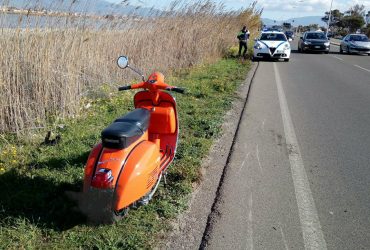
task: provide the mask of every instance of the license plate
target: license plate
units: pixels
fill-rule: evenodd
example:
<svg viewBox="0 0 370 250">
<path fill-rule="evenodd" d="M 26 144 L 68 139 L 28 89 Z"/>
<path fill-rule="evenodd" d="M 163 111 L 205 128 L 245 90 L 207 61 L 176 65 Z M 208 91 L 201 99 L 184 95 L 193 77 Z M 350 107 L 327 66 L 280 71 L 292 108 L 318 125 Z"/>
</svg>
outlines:
<svg viewBox="0 0 370 250">
<path fill-rule="evenodd" d="M 320 46 L 315 46 L 315 48 L 320 48 Z"/>
</svg>

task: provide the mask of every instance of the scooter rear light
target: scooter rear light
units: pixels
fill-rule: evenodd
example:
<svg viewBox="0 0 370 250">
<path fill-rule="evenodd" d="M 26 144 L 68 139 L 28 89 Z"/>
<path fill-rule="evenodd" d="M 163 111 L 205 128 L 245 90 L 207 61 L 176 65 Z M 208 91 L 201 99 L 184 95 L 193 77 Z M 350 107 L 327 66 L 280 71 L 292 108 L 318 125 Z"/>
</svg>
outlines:
<svg viewBox="0 0 370 250">
<path fill-rule="evenodd" d="M 96 173 L 91 182 L 91 186 L 97 188 L 103 189 L 112 187 L 113 179 L 112 172 L 110 169 L 106 169 L 102 168 Z"/>
</svg>

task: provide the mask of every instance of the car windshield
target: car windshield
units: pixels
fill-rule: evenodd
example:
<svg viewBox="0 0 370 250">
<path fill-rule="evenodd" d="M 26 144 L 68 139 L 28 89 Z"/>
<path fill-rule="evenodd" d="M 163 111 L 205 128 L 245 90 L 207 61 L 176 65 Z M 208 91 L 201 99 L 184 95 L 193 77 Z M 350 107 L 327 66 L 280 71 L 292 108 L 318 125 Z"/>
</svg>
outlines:
<svg viewBox="0 0 370 250">
<path fill-rule="evenodd" d="M 277 33 L 264 33 L 263 35 L 262 33 L 260 40 L 273 41 L 286 41 L 286 39 L 285 35 Z"/>
<path fill-rule="evenodd" d="M 309 33 L 306 35 L 306 39 L 326 39 L 326 35 L 325 37 L 324 33 Z"/>
<path fill-rule="evenodd" d="M 351 41 L 355 41 L 368 42 L 369 40 L 367 36 L 363 35 L 353 35 L 351 36 L 350 36 L 349 40 Z"/>
</svg>

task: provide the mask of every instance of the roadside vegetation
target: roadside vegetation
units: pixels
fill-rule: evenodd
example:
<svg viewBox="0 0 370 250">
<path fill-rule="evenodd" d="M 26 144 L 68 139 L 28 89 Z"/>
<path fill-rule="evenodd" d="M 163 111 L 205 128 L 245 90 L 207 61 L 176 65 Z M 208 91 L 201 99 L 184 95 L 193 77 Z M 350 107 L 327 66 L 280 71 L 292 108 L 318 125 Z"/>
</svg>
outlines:
<svg viewBox="0 0 370 250">
<path fill-rule="evenodd" d="M 365 6 L 361 4 L 355 4 L 346 11 L 342 13 L 339 9 L 332 10 L 330 15 L 330 12 L 325 12 L 325 16 L 321 20 L 328 23 L 330 17 L 330 24 L 332 32 L 338 35 L 344 36 L 349 33 L 353 33 L 359 30 L 365 33 L 368 33 L 365 26 L 366 20 L 364 19 L 369 17 L 370 11 L 366 12 Z"/>
<path fill-rule="evenodd" d="M 200 169 L 202 160 L 207 154 L 214 139 L 219 135 L 225 112 L 230 108 L 238 85 L 243 81 L 250 66 L 249 62 L 220 58 L 235 56 L 235 48 L 231 50 L 237 32 L 245 22 L 254 35 L 260 25 L 259 12 L 253 6 L 237 12 L 225 12 L 221 5 L 215 5 L 208 1 L 201 1 L 191 6 L 179 3 L 172 6 L 174 11 L 145 18 L 129 17 L 124 21 L 109 17 L 101 26 L 89 26 L 88 20 L 71 18 L 53 19 L 46 29 L 44 19 L 42 27 L 35 26 L 26 21 L 27 16 L 19 16 L 18 28 L 1 28 L 0 107 L 0 239 L 0 249 L 78 249 L 125 249 L 152 248 L 170 227 L 170 221 L 186 207 L 193 185 L 201 179 Z M 82 187 L 83 168 L 90 150 L 100 140 L 100 131 L 115 119 L 133 108 L 132 103 L 133 91 L 118 93 L 115 88 L 138 78 L 130 72 L 118 69 L 115 59 L 122 54 L 128 55 L 133 65 L 147 73 L 156 70 L 164 72 L 168 83 L 187 88 L 188 95 L 177 95 L 181 130 L 179 148 L 174 162 L 169 171 L 167 187 L 161 186 L 152 202 L 147 206 L 130 211 L 129 216 L 116 224 L 96 226 L 89 225 L 77 209 L 76 204 L 67 197 L 66 191 L 80 191 Z M 56 143 L 45 143 L 45 134 L 51 132 L 50 141 L 60 136 Z"/>
<path fill-rule="evenodd" d="M 103 86 L 100 90 L 102 98 L 86 101 L 83 114 L 79 118 L 66 120 L 64 124 L 56 131 L 62 138 L 59 144 L 54 146 L 42 145 L 43 138 L 36 136 L 29 141 L 8 137 L 2 138 L 1 144 L 0 195 L 2 199 L 0 207 L 0 248 L 8 249 L 39 248 L 75 249 L 80 247 L 84 249 L 114 249 L 118 248 L 131 249 L 153 247 L 160 236 L 170 229 L 170 219 L 186 208 L 188 195 L 191 193 L 193 184 L 199 181 L 202 158 L 206 156 L 214 139 L 219 135 L 225 112 L 229 109 L 237 87 L 244 80 L 249 67 L 249 61 L 243 64 L 233 59 L 225 59 L 213 64 L 194 67 L 190 70 L 182 70 L 166 81 L 170 83 L 187 89 L 188 95 L 177 95 L 181 130 L 180 142 L 176 158 L 169 171 L 167 188 L 161 186 L 150 205 L 130 211 L 128 217 L 113 225 L 94 226 L 86 224 L 85 218 L 76 209 L 76 205 L 66 197 L 66 191 L 80 191 L 82 186 L 83 168 L 90 149 L 99 139 L 101 130 L 116 118 L 132 108 L 132 97 L 135 91 L 122 93 L 110 92 Z"/>
<path fill-rule="evenodd" d="M 147 17 L 134 16 L 116 17 L 107 15 L 105 21 L 79 17 L 51 17 L 18 15 L 14 21 L 18 23 L 16 28 L 2 28 L 0 42 L 0 107 L 0 132 L 13 132 L 20 134 L 46 127 L 53 123 L 52 119 L 64 118 L 78 115 L 81 101 L 86 97 L 94 96 L 96 89 L 106 83 L 116 83 L 129 80 L 134 76 L 130 73 L 117 71 L 115 60 L 121 54 L 129 55 L 132 64 L 146 72 L 157 70 L 167 73 L 175 69 L 190 67 L 200 63 L 213 62 L 222 56 L 235 41 L 235 35 L 245 22 L 254 33 L 260 24 L 259 12 L 254 6 L 235 12 L 228 12 L 220 5 L 203 0 L 190 5 L 184 1 L 176 1 L 170 10 L 160 14 L 156 11 Z M 0 23 L 4 26 L 7 22 L 8 14 L 1 14 Z"/>
</svg>

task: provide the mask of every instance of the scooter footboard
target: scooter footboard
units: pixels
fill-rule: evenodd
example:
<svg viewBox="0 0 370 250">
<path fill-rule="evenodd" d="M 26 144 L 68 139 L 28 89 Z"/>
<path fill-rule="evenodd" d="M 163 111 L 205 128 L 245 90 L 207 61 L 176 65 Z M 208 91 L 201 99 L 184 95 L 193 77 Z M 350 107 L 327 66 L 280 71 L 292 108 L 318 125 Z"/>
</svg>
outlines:
<svg viewBox="0 0 370 250">
<path fill-rule="evenodd" d="M 143 141 L 134 148 L 127 157 L 127 160 L 118 176 L 115 188 L 114 195 L 115 200 L 113 206 L 116 211 L 123 209 L 147 194 L 153 187 L 155 185 L 159 175 L 160 169 L 160 161 L 161 159 L 158 146 L 154 143 L 149 141 Z"/>
</svg>

